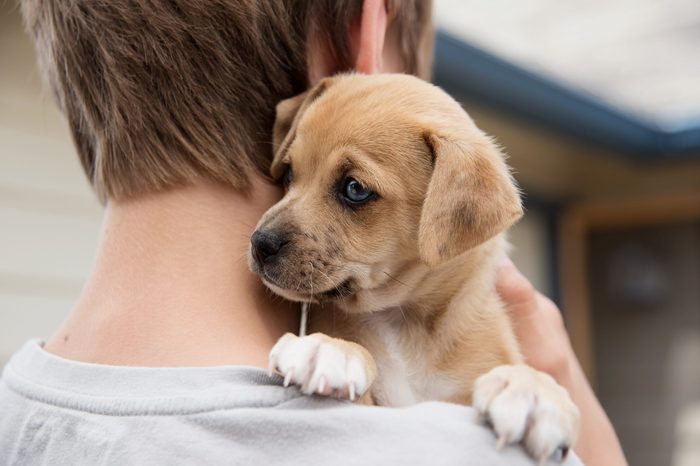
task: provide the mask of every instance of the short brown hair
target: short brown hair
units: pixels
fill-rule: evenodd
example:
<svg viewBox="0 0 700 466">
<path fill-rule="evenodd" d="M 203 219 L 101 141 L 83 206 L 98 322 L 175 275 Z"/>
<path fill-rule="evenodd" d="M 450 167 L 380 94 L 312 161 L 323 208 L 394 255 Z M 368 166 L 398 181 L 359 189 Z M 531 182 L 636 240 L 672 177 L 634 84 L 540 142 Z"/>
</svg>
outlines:
<svg viewBox="0 0 700 466">
<path fill-rule="evenodd" d="M 245 190 L 251 169 L 266 175 L 271 158 L 270 138 L 276 102 L 301 92 L 307 87 L 306 48 L 310 30 L 324 32 L 339 72 L 353 67 L 349 45 L 349 26 L 361 16 L 362 0 L 82 0 L 23 0 L 22 8 L 27 28 L 35 42 L 41 67 L 62 111 L 66 116 L 84 169 L 100 199 L 129 197 L 186 184 L 200 177 L 217 181 Z M 431 1 L 397 0 L 388 4 L 394 27 L 399 29 L 405 71 L 427 77 L 431 59 L 419 53 L 432 45 Z"/>
</svg>

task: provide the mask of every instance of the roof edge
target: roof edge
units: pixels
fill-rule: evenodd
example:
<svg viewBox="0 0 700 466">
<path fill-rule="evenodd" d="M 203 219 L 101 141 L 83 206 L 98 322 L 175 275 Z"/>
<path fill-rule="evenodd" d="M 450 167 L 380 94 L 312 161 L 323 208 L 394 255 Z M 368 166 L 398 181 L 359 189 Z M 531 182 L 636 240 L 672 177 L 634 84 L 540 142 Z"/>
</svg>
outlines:
<svg viewBox="0 0 700 466">
<path fill-rule="evenodd" d="M 621 110 L 594 96 L 512 63 L 454 37 L 443 31 L 437 31 L 433 74 L 435 83 L 456 97 L 477 102 L 562 133 L 612 149 L 636 160 L 661 160 L 676 159 L 700 154 L 700 124 L 676 130 L 665 130 Z"/>
</svg>

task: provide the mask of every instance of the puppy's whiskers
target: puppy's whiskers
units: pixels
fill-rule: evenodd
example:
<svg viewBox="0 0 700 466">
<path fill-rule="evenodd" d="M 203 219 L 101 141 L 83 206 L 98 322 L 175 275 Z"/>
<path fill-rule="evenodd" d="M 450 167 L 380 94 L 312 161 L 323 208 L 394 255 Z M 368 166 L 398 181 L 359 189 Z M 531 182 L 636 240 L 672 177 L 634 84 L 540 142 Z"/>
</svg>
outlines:
<svg viewBox="0 0 700 466">
<path fill-rule="evenodd" d="M 326 274 L 321 270 L 318 271 L 330 282 L 332 282 L 332 281 L 328 275 Z M 342 295 L 342 293 L 338 286 L 338 284 L 334 284 L 333 286 L 334 288 L 338 293 L 338 294 Z"/>
<path fill-rule="evenodd" d="M 311 266 L 311 273 L 309 278 L 310 292 L 311 298 L 313 301 L 314 297 L 313 276 L 313 274 L 315 270 L 314 266 L 313 261 L 309 261 L 309 262 Z"/>
<path fill-rule="evenodd" d="M 404 321 L 404 323 L 408 323 L 408 320 L 404 311 L 401 305 L 399 305 L 398 308 Z"/>
<path fill-rule="evenodd" d="M 382 271 L 382 273 L 383 273 L 389 277 L 391 279 L 399 283 L 400 284 L 409 288 L 413 288 L 411 286 L 405 283 L 391 275 L 387 272 L 386 271 Z"/>
<path fill-rule="evenodd" d="M 255 230 L 255 225 L 252 225 L 246 222 L 242 221 L 239 220 L 238 223 L 239 224 L 251 229 L 251 230 Z"/>
<path fill-rule="evenodd" d="M 248 251 L 244 252 L 235 260 L 235 262 L 236 264 L 240 263 L 240 262 L 245 260 L 247 262 Z"/>
</svg>

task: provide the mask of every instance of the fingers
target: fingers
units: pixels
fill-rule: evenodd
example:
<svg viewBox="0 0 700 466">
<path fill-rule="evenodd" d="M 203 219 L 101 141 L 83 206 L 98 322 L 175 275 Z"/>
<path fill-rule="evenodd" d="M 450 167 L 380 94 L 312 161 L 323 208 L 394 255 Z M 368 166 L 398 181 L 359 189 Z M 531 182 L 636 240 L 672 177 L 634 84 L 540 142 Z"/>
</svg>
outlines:
<svg viewBox="0 0 700 466">
<path fill-rule="evenodd" d="M 529 281 L 515 266 L 510 259 L 506 259 L 499 268 L 496 281 L 496 288 L 513 320 L 516 325 L 531 324 L 544 320 L 548 322 L 562 324 L 561 313 L 556 305 L 547 297 L 538 292 Z"/>
<path fill-rule="evenodd" d="M 521 274 L 509 259 L 502 263 L 497 275 L 496 288 L 504 303 L 508 312 L 523 355 L 529 365 L 552 375 L 558 380 L 568 372 L 570 363 L 569 358 L 572 352 L 561 314 L 556 305 L 543 295 L 536 291 L 529 281 Z"/>
<path fill-rule="evenodd" d="M 499 268 L 496 281 L 496 288 L 513 318 L 517 319 L 522 316 L 528 317 L 538 311 L 537 292 L 525 276 L 523 276 L 515 266 L 510 259 L 505 259 Z"/>
</svg>

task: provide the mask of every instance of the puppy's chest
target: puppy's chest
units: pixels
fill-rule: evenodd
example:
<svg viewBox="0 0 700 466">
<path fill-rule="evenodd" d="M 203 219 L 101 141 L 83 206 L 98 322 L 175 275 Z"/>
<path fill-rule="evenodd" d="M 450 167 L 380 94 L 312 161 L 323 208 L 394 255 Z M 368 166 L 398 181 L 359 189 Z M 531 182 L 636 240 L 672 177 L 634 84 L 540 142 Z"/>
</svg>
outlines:
<svg viewBox="0 0 700 466">
<path fill-rule="evenodd" d="M 458 386 L 447 374 L 440 373 L 429 360 L 427 348 L 421 347 L 424 343 L 419 342 L 409 336 L 399 320 L 393 319 L 374 319 L 370 324 L 377 343 L 382 346 L 381 351 L 373 352 L 378 368 L 378 378 L 373 389 L 373 393 L 378 402 L 383 405 L 394 406 L 405 406 L 428 400 L 449 400 L 457 394 Z"/>
</svg>

